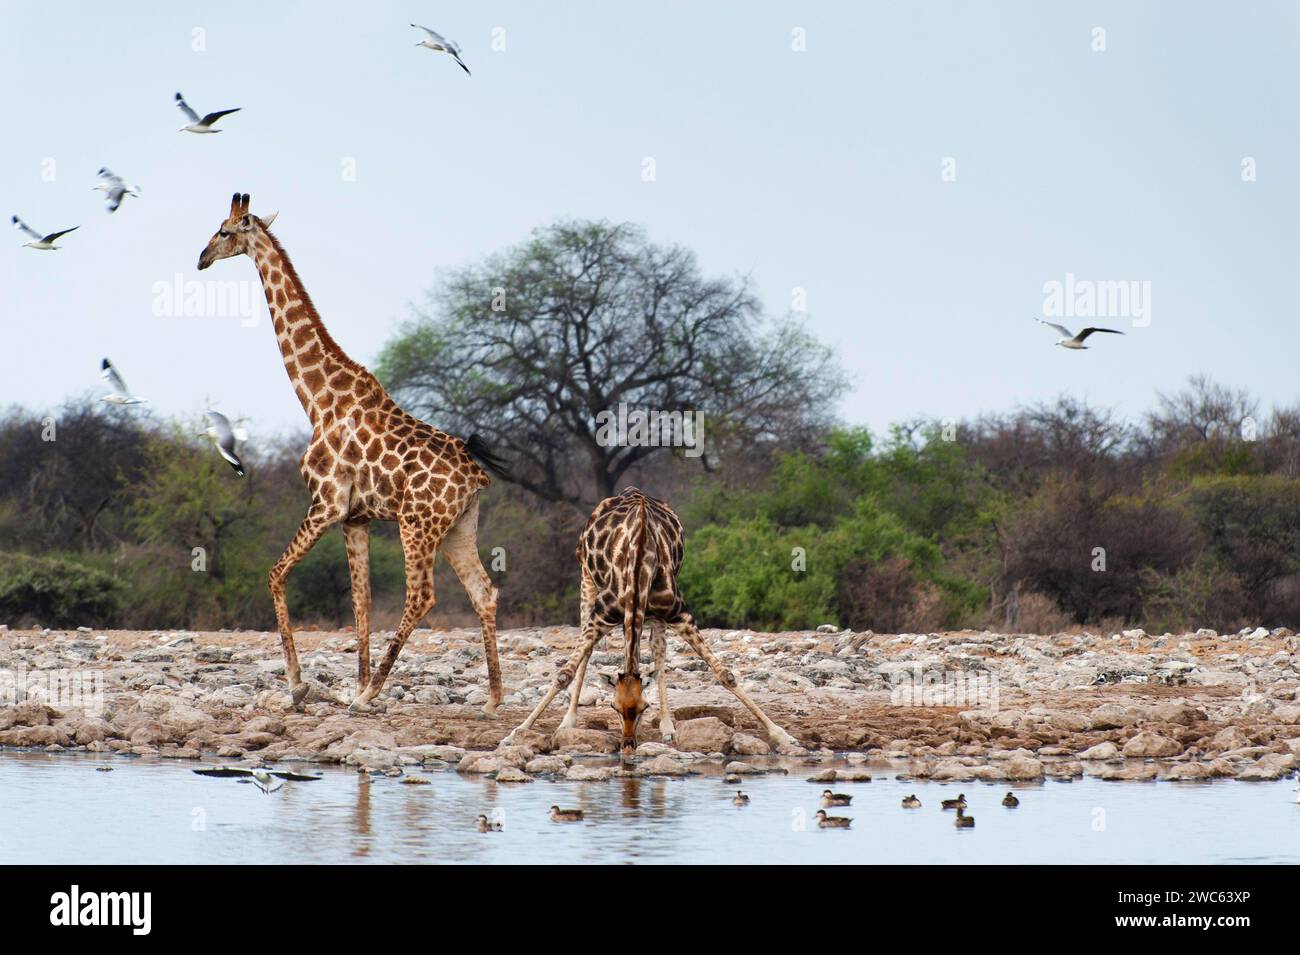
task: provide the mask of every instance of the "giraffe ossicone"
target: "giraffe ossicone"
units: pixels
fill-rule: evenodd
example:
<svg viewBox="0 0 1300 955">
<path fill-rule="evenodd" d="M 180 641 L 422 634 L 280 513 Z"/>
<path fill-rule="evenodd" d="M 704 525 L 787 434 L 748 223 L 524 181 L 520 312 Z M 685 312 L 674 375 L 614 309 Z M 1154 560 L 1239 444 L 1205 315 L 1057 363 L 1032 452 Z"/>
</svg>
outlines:
<svg viewBox="0 0 1300 955">
<path fill-rule="evenodd" d="M 312 437 L 299 465 L 312 502 L 291 544 L 270 571 L 269 582 L 284 653 L 287 679 L 295 707 L 301 707 L 306 695 L 285 600 L 285 581 L 290 571 L 332 525 L 342 524 L 348 558 L 356 626 L 358 665 L 354 708 L 364 708 L 379 693 L 412 630 L 434 606 L 433 562 L 439 547 L 461 581 L 480 620 L 489 687 L 484 712 L 492 714 L 503 698 L 496 642 L 497 591 L 480 560 L 477 547 L 479 492 L 491 483 L 488 470 L 501 471 L 501 464 L 474 435 L 467 441 L 438 430 L 403 411 L 370 372 L 347 356 L 331 337 L 278 239 L 267 229 L 274 215 L 263 219 L 251 213 L 248 193 L 235 193 L 228 214 L 199 257 L 200 271 L 221 259 L 248 254 L 259 272 L 280 351 L 292 386 L 311 423 Z M 377 666 L 372 671 L 369 646 L 370 577 L 369 570 L 369 524 L 373 519 L 397 522 L 405 561 L 406 593 L 402 617 Z"/>
</svg>

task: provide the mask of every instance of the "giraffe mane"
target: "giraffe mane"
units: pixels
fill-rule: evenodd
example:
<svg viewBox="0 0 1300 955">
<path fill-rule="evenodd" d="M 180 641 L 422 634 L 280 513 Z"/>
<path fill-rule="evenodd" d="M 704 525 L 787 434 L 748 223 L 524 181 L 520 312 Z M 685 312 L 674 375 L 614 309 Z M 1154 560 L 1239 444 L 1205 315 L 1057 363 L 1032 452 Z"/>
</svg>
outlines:
<svg viewBox="0 0 1300 955">
<path fill-rule="evenodd" d="M 262 230 L 281 259 L 282 269 L 286 276 L 296 287 L 301 296 L 302 306 L 315 326 L 324 350 L 351 370 L 363 373 L 373 378 L 365 367 L 352 359 L 333 339 L 284 248 L 275 235 L 257 218 L 257 222 L 262 226 Z"/>
</svg>

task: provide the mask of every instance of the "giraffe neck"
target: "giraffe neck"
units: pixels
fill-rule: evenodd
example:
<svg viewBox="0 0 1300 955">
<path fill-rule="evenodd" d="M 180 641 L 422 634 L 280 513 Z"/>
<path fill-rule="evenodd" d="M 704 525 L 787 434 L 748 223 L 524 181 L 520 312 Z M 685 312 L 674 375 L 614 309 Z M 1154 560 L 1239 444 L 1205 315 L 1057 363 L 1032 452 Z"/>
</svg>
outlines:
<svg viewBox="0 0 1300 955">
<path fill-rule="evenodd" d="M 252 256 L 259 272 L 276 336 L 288 376 L 301 403 L 314 427 L 324 415 L 343 410 L 337 406 L 341 397 L 349 407 L 357 399 L 351 388 L 358 376 L 367 379 L 366 385 L 379 388 L 378 384 L 363 367 L 352 360 L 330 336 L 287 255 L 276 239 L 264 229 L 256 235 Z M 344 373 L 349 387 L 341 393 L 335 384 Z"/>
</svg>

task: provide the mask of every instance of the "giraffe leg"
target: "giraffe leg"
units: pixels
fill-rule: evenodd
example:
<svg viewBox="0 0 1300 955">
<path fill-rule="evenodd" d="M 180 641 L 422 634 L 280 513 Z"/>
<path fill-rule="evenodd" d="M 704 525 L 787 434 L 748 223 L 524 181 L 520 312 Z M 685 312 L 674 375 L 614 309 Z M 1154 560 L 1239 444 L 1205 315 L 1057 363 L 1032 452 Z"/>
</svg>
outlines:
<svg viewBox="0 0 1300 955">
<path fill-rule="evenodd" d="M 558 693 L 571 683 L 578 668 L 584 666 L 596 642 L 600 639 L 601 630 L 589 623 L 583 632 L 581 642 L 578 648 L 567 662 L 558 672 L 552 685 L 542 699 L 524 721 L 502 740 L 501 746 L 512 745 L 519 734 L 528 730 L 548 707 Z"/>
<path fill-rule="evenodd" d="M 675 726 L 667 699 L 666 672 L 666 636 L 663 622 L 654 618 L 651 622 L 652 634 L 652 644 L 658 691 L 659 723 L 662 738 L 665 743 L 671 743 L 675 736 Z"/>
<path fill-rule="evenodd" d="M 477 496 L 451 527 L 442 541 L 443 552 L 465 589 L 481 623 L 483 644 L 488 680 L 488 699 L 483 708 L 484 714 L 493 715 L 502 698 L 503 694 L 496 637 L 496 616 L 498 593 L 480 559 L 477 544 L 478 501 Z"/>
<path fill-rule="evenodd" d="M 570 688 L 570 697 L 566 714 L 560 724 L 560 728 L 571 728 L 577 726 L 577 712 L 590 654 L 590 650 L 582 658 L 577 668 L 574 680 Z M 581 579 L 580 592 L 580 626 L 583 634 L 587 633 L 594 606 L 596 587 L 584 568 Z"/>
<path fill-rule="evenodd" d="M 432 572 L 438 536 L 410 519 L 399 517 L 399 531 L 403 547 L 405 565 L 406 593 L 404 611 L 394 636 L 389 640 L 383 656 L 371 676 L 368 685 L 358 693 L 350 707 L 354 711 L 364 710 L 383 687 L 395 662 L 410 634 L 434 606 L 435 598 Z"/>
<path fill-rule="evenodd" d="M 766 714 L 738 685 L 734 673 L 723 665 L 713 653 L 701 636 L 690 613 L 683 611 L 671 625 L 672 630 L 688 643 L 710 667 L 721 684 L 733 694 L 763 725 L 771 740 L 776 744 L 778 752 L 785 754 L 801 754 L 806 752 L 791 735 L 771 720 Z"/>
<path fill-rule="evenodd" d="M 571 729 L 577 725 L 577 710 L 578 696 L 582 696 L 582 681 L 586 681 L 586 663 L 590 658 L 590 654 L 585 654 L 577 666 L 577 673 L 573 674 L 573 682 L 569 689 L 569 699 L 568 708 L 564 712 L 564 719 L 560 721 L 560 729 Z"/>
<path fill-rule="evenodd" d="M 357 692 L 364 691 L 370 678 L 369 617 L 371 606 L 371 587 L 369 557 L 369 541 L 370 531 L 368 523 L 343 524 L 348 559 L 355 619 L 356 642 L 358 663 Z"/>
<path fill-rule="evenodd" d="M 285 582 L 290 571 L 310 550 L 323 534 L 340 516 L 337 510 L 322 502 L 317 502 L 312 505 L 294 537 L 281 557 L 271 569 L 268 579 L 284 654 L 287 680 L 295 709 L 300 706 L 307 689 L 301 678 L 300 667 L 289 619 L 285 594 Z"/>
</svg>

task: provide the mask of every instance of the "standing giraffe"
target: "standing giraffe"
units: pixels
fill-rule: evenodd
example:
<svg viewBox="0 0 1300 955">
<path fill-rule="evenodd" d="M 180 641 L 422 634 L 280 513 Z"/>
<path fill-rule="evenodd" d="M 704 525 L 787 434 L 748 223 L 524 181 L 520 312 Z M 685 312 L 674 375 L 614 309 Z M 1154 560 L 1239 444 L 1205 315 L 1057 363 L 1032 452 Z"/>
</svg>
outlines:
<svg viewBox="0 0 1300 955">
<path fill-rule="evenodd" d="M 501 464 L 473 436 L 466 442 L 437 430 L 404 412 L 365 368 L 350 359 L 331 338 L 280 243 L 263 220 L 249 212 L 249 195 L 236 193 L 227 216 L 198 259 L 200 271 L 221 259 L 247 253 L 258 268 L 286 371 L 312 426 L 312 439 L 300 463 L 311 497 L 311 507 L 286 551 L 269 572 L 269 583 L 285 656 L 286 674 L 295 707 L 300 707 L 308 689 L 302 681 L 285 599 L 285 581 L 290 571 L 332 524 L 343 523 L 356 622 L 358 677 L 353 709 L 364 709 L 383 686 L 409 634 L 434 605 L 433 563 L 439 545 L 466 590 L 481 622 L 489 686 L 484 712 L 493 714 L 502 697 L 495 622 L 498 593 L 482 565 L 477 550 L 478 494 L 491 481 L 482 465 L 501 474 Z M 406 583 L 405 611 L 380 663 L 371 674 L 369 646 L 369 521 L 397 521 L 404 555 Z"/>
<path fill-rule="evenodd" d="M 569 710 L 561 726 L 573 726 L 587 660 L 594 646 L 605 633 L 621 625 L 624 631 L 625 659 L 615 685 L 613 707 L 621 717 L 623 750 L 635 748 L 638 724 L 648 706 L 643 697 L 643 683 L 640 674 L 640 637 L 645 621 L 650 620 L 659 699 L 660 731 L 666 743 L 674 738 L 675 728 L 667 702 L 665 662 L 666 650 L 665 627 L 684 639 L 706 662 L 720 682 L 759 720 L 780 752 L 803 752 L 796 740 L 776 723 L 738 686 L 735 674 L 721 663 L 702 638 L 678 590 L 677 579 L 683 557 L 684 537 L 681 522 L 669 505 L 630 487 L 598 504 L 580 536 L 576 555 L 581 567 L 581 641 L 578 649 L 559 671 L 551 688 L 522 724 L 503 740 L 503 746 L 531 727 L 559 692 L 573 682 Z"/>
</svg>

